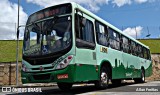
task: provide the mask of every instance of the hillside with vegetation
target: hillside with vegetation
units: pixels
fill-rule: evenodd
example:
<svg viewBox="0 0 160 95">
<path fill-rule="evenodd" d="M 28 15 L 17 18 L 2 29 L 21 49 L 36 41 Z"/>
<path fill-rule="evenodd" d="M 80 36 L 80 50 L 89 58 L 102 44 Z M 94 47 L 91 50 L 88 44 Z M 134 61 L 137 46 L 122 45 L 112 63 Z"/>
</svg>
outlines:
<svg viewBox="0 0 160 95">
<path fill-rule="evenodd" d="M 3 40 L 3 42 L 1 39 L 0 44 L 0 62 L 16 62 L 16 45 L 17 45 L 15 40 L 6 40 L 8 41 Z M 159 53 L 160 55 L 160 39 L 139 39 L 139 41 L 150 47 L 151 53 L 157 54 Z M 23 60 L 22 59 L 22 43 L 23 45 L 22 41 L 19 41 L 19 61 Z"/>
<path fill-rule="evenodd" d="M 149 46 L 150 49 L 152 54 L 160 54 L 160 39 L 139 39 L 139 41 L 148 46 Z"/>
<path fill-rule="evenodd" d="M 16 40 L 8 40 L 10 41 L 6 40 L 8 41 L 4 40 L 2 41 L 1 39 L 0 44 L 0 62 L 16 62 L 16 51 L 17 47 L 16 49 L 17 46 L 16 42 L 17 44 Z M 22 57 L 22 41 L 19 41 L 19 61 L 21 61 Z"/>
</svg>

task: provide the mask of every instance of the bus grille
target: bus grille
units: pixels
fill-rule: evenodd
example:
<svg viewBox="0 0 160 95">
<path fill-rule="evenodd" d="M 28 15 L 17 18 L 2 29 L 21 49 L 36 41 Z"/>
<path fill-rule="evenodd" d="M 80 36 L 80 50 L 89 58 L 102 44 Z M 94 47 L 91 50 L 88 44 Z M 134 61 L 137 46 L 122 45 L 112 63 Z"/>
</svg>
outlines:
<svg viewBox="0 0 160 95">
<path fill-rule="evenodd" d="M 49 57 L 49 58 L 35 59 L 28 59 L 30 58 L 25 59 L 26 61 L 32 65 L 39 65 L 50 64 L 54 62 L 55 60 L 59 58 L 60 57 Z"/>
<path fill-rule="evenodd" d="M 49 69 L 53 69 L 55 67 L 53 66 L 51 67 L 44 67 L 45 70 Z M 40 70 L 40 68 L 32 68 L 32 70 Z"/>
<path fill-rule="evenodd" d="M 33 78 L 36 80 L 49 80 L 50 78 L 50 74 L 43 74 L 41 75 L 33 75 Z"/>
</svg>

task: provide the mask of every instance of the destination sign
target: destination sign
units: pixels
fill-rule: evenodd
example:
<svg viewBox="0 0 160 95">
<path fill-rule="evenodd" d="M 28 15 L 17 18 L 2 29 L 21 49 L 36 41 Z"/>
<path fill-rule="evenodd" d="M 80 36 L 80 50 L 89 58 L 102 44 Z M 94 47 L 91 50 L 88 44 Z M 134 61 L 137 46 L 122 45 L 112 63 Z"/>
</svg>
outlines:
<svg viewBox="0 0 160 95">
<path fill-rule="evenodd" d="M 68 14 L 72 12 L 71 4 L 63 4 L 61 5 L 53 6 L 42 10 L 35 13 L 30 16 L 28 20 L 27 24 L 29 24 L 36 21 L 47 18 L 52 16 L 59 15 Z"/>
</svg>

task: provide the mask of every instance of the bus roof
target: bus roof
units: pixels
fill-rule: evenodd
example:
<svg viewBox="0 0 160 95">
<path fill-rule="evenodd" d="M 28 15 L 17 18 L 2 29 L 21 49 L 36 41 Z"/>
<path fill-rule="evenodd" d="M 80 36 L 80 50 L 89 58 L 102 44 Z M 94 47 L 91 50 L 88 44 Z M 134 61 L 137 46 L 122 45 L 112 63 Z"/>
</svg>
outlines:
<svg viewBox="0 0 160 95">
<path fill-rule="evenodd" d="M 88 15 L 99 21 L 113 29 L 125 36 L 139 44 L 149 49 L 149 47 L 140 42 L 132 37 L 128 35 L 123 33 L 122 31 L 111 24 L 101 18 L 97 16 L 93 13 L 84 8 L 80 5 L 76 3 L 72 2 L 71 3 L 74 8 L 77 8 Z"/>
</svg>

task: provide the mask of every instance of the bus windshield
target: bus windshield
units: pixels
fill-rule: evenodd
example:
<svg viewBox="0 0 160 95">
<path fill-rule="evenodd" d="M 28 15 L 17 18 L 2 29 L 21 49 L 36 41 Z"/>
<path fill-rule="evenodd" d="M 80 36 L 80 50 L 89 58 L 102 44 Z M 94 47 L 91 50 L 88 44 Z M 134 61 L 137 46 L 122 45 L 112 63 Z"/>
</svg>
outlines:
<svg viewBox="0 0 160 95">
<path fill-rule="evenodd" d="M 49 19 L 37 22 L 33 22 L 32 24 L 27 25 L 26 29 L 25 30 L 24 41 L 24 45 L 23 52 L 24 56 L 37 56 L 50 54 L 55 53 L 59 51 L 61 51 L 68 48 L 71 44 L 71 16 L 64 16 L 58 17 L 56 16 Z"/>
</svg>

